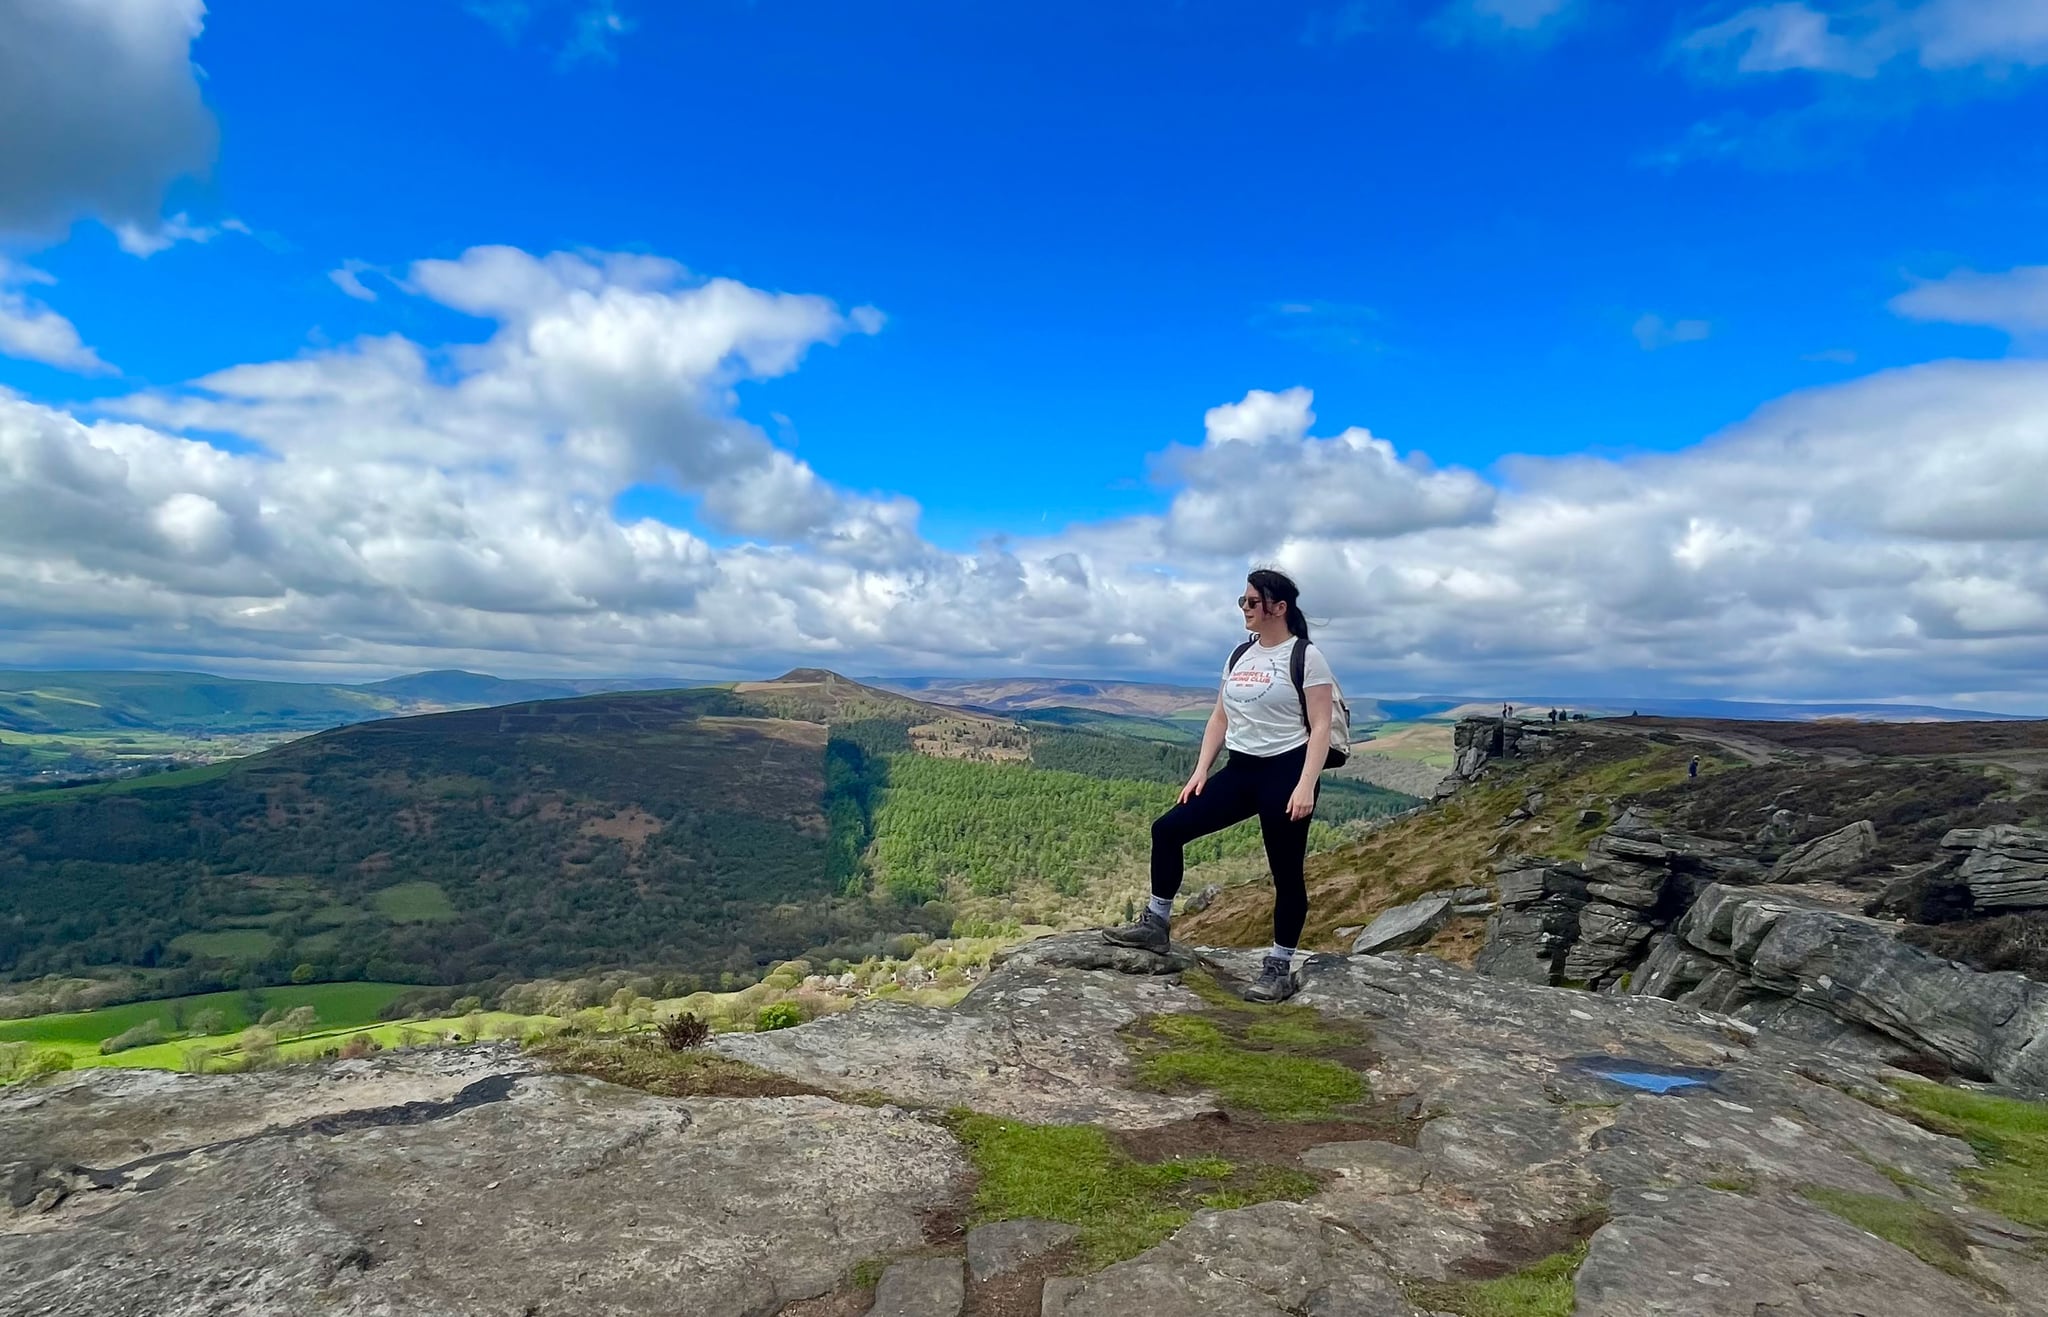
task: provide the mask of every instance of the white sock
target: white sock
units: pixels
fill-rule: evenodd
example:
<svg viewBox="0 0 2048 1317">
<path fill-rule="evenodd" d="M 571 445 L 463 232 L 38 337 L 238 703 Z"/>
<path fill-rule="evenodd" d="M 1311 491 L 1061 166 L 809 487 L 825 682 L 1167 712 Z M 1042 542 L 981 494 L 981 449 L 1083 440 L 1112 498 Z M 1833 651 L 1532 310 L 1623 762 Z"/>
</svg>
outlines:
<svg viewBox="0 0 2048 1317">
<path fill-rule="evenodd" d="M 1170 920 L 1172 909 L 1172 899 L 1153 895 L 1148 900 L 1148 910 L 1162 919 Z"/>
<path fill-rule="evenodd" d="M 1269 949 L 1268 958 L 1278 958 L 1287 960 L 1290 965 L 1296 953 L 1296 949 L 1292 947 L 1283 947 L 1276 943 Z"/>
</svg>

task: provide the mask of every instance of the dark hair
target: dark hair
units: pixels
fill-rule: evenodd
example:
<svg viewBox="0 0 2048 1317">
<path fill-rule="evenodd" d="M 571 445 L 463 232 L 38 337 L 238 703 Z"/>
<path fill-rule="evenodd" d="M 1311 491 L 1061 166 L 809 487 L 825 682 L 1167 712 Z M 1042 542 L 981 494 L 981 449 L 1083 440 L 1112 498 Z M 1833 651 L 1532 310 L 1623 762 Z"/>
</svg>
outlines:
<svg viewBox="0 0 2048 1317">
<path fill-rule="evenodd" d="M 1269 602 L 1283 602 L 1286 606 L 1286 624 L 1290 633 L 1304 640 L 1309 638 L 1309 625 L 1298 604 L 1300 590 L 1292 579 L 1277 570 L 1261 568 L 1248 573 L 1247 583 Z"/>
</svg>

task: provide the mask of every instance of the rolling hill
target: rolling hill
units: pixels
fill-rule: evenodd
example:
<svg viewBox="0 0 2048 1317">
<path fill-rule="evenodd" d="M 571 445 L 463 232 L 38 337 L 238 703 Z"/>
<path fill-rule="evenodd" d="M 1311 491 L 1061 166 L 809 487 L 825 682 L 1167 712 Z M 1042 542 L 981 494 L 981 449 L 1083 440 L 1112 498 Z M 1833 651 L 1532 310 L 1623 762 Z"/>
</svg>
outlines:
<svg viewBox="0 0 2048 1317">
<path fill-rule="evenodd" d="M 858 957 L 903 932 L 944 932 L 960 914 L 995 923 L 1119 905 L 1141 870 L 1149 828 L 1193 763 L 1190 748 L 1087 729 L 1041 726 L 935 706 L 812 669 L 771 681 L 693 690 L 610 693 L 352 724 L 191 774 L 0 798 L 0 977 L 120 972 L 154 977 L 167 992 L 290 979 L 469 983 L 626 965 L 741 975 L 796 954 Z M 1408 798 L 1335 779 L 1326 785 L 1319 843 L 1341 841 L 1340 824 L 1402 809 Z M 1256 855 L 1256 837 L 1246 831 L 1215 838 L 1196 860 Z"/>
</svg>

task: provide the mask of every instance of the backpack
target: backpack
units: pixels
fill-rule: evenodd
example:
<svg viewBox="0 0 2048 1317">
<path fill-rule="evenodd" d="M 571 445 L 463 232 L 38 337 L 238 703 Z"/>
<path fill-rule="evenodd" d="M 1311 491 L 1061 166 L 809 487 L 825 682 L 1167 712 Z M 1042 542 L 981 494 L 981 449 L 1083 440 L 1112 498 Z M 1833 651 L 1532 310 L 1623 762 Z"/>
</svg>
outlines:
<svg viewBox="0 0 2048 1317">
<path fill-rule="evenodd" d="M 1341 767 L 1349 759 L 1349 709 L 1341 694 L 1341 689 L 1333 686 L 1330 742 L 1323 769 Z M 1300 703 L 1304 725 L 1308 725 L 1304 683 L 1306 639 L 1296 637 L 1290 656 L 1290 675 Z M 1248 639 L 1235 649 L 1230 658 L 1227 670 L 1232 670 L 1254 644 L 1256 639 Z"/>
</svg>

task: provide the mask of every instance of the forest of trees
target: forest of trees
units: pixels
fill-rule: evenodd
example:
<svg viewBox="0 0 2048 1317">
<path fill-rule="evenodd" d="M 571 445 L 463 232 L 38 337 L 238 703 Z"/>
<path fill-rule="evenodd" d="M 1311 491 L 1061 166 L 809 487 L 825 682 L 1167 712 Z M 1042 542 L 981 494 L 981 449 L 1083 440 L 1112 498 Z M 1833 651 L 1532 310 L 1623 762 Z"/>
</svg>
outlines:
<svg viewBox="0 0 2048 1317">
<path fill-rule="evenodd" d="M 252 758 L 211 780 L 123 793 L 91 791 L 0 805 L 0 978 L 126 970 L 157 975 L 166 990 L 187 991 L 309 979 L 458 984 L 632 967 L 699 974 L 740 973 L 796 955 L 858 959 L 897 934 L 946 932 L 953 898 L 1000 895 L 1032 883 L 1074 896 L 1092 879 L 1144 855 L 1151 819 L 1170 805 L 1195 758 L 1192 749 L 1094 732 L 1033 728 L 1030 763 L 932 758 L 912 750 L 909 716 L 869 700 L 829 729 L 764 719 L 723 691 L 597 697 L 406 719 L 340 729 Z M 1364 784 L 1327 780 L 1313 845 L 1333 840 L 1331 826 L 1413 803 Z M 1193 862 L 1257 848 L 1249 825 L 1191 847 Z"/>
</svg>

